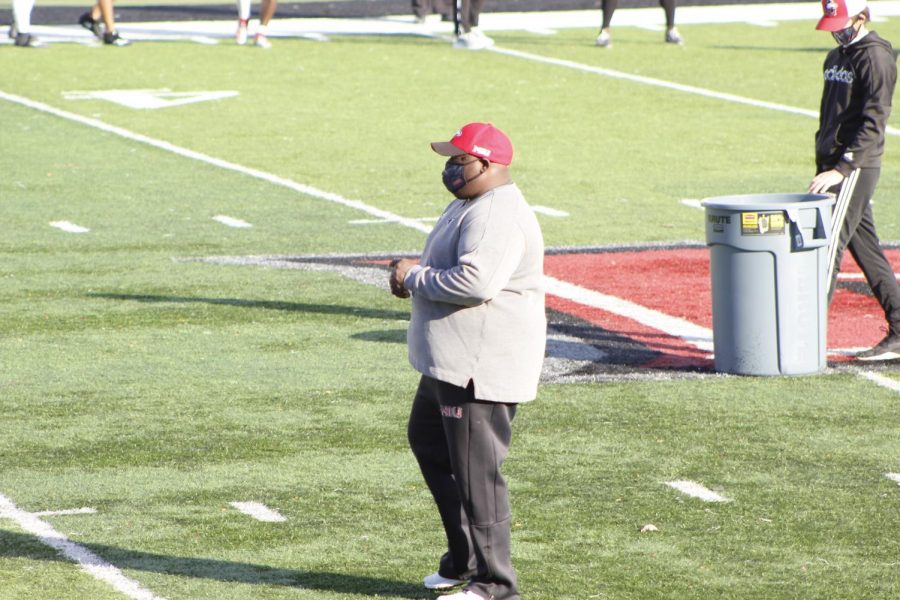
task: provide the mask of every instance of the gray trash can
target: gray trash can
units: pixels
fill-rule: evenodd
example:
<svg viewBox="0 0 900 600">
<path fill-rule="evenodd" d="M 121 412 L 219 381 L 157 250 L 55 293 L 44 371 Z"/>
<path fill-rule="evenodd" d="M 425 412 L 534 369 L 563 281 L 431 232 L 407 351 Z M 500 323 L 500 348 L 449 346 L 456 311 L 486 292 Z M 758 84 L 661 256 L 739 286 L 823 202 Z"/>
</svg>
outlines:
<svg viewBox="0 0 900 600">
<path fill-rule="evenodd" d="M 703 201 L 706 215 L 706 241 L 710 248 L 715 366 L 716 371 L 746 375 L 799 375 L 820 372 L 826 365 L 828 247 L 833 197 L 821 194 L 759 194 L 709 198 Z"/>
</svg>

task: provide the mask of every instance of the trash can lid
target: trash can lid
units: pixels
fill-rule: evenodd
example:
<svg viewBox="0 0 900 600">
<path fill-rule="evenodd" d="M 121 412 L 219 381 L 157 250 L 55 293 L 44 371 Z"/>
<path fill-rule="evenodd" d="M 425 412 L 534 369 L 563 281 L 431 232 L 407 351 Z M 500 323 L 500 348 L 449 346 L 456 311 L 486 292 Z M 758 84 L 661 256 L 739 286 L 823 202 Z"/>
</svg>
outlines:
<svg viewBox="0 0 900 600">
<path fill-rule="evenodd" d="M 709 208 L 741 211 L 750 210 L 785 210 L 789 208 L 822 206 L 835 203 L 833 194 L 789 193 L 771 193 L 769 194 L 754 194 L 723 196 L 707 198 L 701 202 L 702 207 Z"/>
</svg>

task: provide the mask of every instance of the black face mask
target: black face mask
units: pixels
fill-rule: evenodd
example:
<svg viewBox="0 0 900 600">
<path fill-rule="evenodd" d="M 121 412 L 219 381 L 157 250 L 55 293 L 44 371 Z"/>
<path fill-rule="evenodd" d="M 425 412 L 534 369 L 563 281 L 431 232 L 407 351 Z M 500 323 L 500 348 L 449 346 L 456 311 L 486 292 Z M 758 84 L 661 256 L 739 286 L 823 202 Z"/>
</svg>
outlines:
<svg viewBox="0 0 900 600">
<path fill-rule="evenodd" d="M 832 36 L 838 44 L 844 47 L 848 46 L 856 37 L 859 32 L 859 29 L 855 28 L 853 23 L 852 25 L 841 30 L 835 31 L 832 32 Z"/>
<path fill-rule="evenodd" d="M 446 162 L 442 175 L 443 184 L 449 192 L 455 195 L 469 183 L 484 173 L 484 170 L 471 179 L 466 180 L 464 173 L 464 168 L 470 163 L 463 164 L 455 162 L 451 159 Z"/>
</svg>

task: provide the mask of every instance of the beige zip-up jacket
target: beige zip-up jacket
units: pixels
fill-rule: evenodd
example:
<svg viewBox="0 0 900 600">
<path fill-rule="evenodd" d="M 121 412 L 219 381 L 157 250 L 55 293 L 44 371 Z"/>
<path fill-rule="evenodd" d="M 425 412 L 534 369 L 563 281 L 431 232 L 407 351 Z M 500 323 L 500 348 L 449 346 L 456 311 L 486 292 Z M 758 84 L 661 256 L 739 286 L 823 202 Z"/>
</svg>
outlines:
<svg viewBox="0 0 900 600">
<path fill-rule="evenodd" d="M 422 374 L 461 387 L 473 381 L 476 399 L 507 403 L 521 403 L 535 399 L 546 345 L 546 324 L 543 275 L 543 238 L 537 219 L 517 186 L 510 182 L 471 200 L 456 199 L 447 207 L 427 239 L 420 263 L 408 271 L 403 285 L 412 293 L 412 314 L 408 332 L 409 361 Z"/>
</svg>

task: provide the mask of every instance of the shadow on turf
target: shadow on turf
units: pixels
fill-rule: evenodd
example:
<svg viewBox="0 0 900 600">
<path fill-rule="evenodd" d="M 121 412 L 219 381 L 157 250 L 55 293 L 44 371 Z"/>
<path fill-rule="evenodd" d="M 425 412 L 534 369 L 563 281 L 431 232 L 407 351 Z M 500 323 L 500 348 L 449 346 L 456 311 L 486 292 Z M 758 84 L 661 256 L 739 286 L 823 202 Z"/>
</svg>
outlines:
<svg viewBox="0 0 900 600">
<path fill-rule="evenodd" d="M 185 557 L 134 551 L 112 546 L 93 544 L 81 544 L 97 555 L 121 569 L 213 580 L 229 583 L 238 583 L 256 585 L 274 585 L 349 594 L 370 596 L 380 594 L 394 597 L 411 598 L 421 598 L 425 596 L 420 585 L 382 578 L 332 572 L 310 571 L 269 567 L 264 565 L 203 558 Z M 0 558 L 24 558 L 47 561 L 65 561 L 60 555 L 39 543 L 35 536 L 14 532 L 0 530 Z"/>
<path fill-rule="evenodd" d="M 190 297 L 180 296 L 125 294 L 101 293 L 91 293 L 88 297 L 103 298 L 112 300 L 133 301 L 146 303 L 173 304 L 187 304 L 194 303 L 229 306 L 247 308 L 324 314 L 333 315 L 344 315 L 367 318 L 407 321 L 409 317 L 409 311 L 396 311 L 338 305 L 315 304 L 229 298 Z"/>
<path fill-rule="evenodd" d="M 395 329 L 393 330 L 378 330 L 351 335 L 350 338 L 366 341 L 384 343 L 398 343 L 407 344 L 407 329 Z"/>
</svg>

